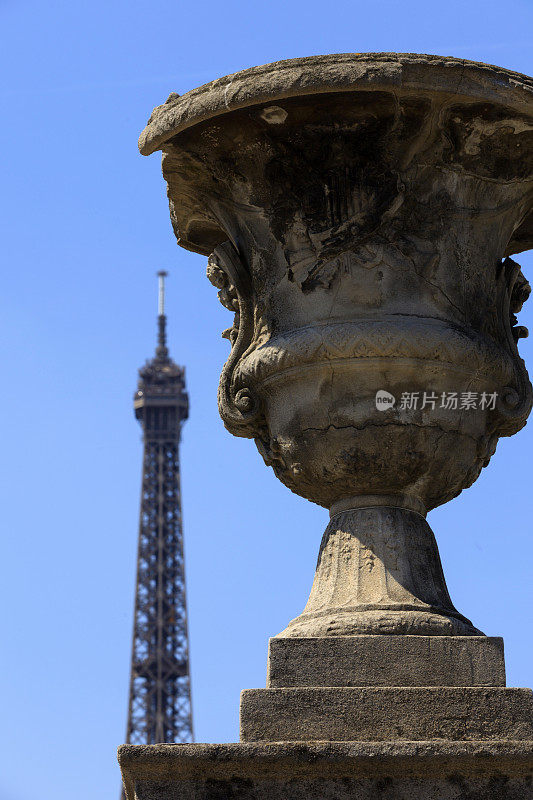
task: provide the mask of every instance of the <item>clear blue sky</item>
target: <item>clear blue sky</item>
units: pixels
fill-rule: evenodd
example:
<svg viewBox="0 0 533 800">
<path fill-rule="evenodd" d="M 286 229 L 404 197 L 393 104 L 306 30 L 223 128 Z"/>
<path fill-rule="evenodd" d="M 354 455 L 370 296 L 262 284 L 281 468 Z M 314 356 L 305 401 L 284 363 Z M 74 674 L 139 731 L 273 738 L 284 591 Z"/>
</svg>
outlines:
<svg viewBox="0 0 533 800">
<path fill-rule="evenodd" d="M 231 323 L 205 276 L 205 258 L 179 250 L 171 231 L 159 157 L 141 158 L 135 142 L 152 108 L 167 97 L 239 69 L 284 58 L 322 53 L 360 51 L 410 51 L 459 56 L 533 73 L 533 4 L 524 0 L 449 0 L 445 3 L 290 0 L 179 3 L 129 0 L 43 3 L 0 1 L 2 36 L 1 210 L 3 265 L 2 290 L 2 528 L 0 703 L 0 800 L 117 800 L 119 784 L 114 748 L 124 739 L 132 619 L 141 454 L 140 430 L 131 410 L 137 369 L 155 348 L 156 269 L 168 268 L 168 305 L 171 352 L 186 367 L 192 414 L 182 437 L 183 491 L 191 641 L 194 714 L 198 741 L 236 741 L 240 688 L 265 686 L 267 638 L 279 632 L 305 604 L 327 512 L 290 494 L 265 466 L 250 441 L 231 438 L 217 416 L 216 387 L 228 345 L 219 332 Z M 509 685 L 532 686 L 531 475 L 533 424 L 512 439 L 501 440 L 496 457 L 473 488 L 430 516 L 440 547 L 450 590 L 457 607 L 488 634 L 505 636 Z M 521 349 L 533 371 L 533 346 L 525 341 Z M 533 328 L 533 300 L 520 319 Z M 532 256 L 519 258 L 531 278 Z"/>
</svg>

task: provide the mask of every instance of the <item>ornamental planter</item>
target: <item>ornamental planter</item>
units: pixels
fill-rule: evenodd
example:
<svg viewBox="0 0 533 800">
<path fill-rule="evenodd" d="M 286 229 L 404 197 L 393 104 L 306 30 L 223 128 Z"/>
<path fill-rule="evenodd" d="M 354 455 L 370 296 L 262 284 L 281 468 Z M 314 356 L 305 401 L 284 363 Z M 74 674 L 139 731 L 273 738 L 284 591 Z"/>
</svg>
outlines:
<svg viewBox="0 0 533 800">
<path fill-rule="evenodd" d="M 454 609 L 447 592 L 434 538 L 424 518 L 427 511 L 450 500 L 474 482 L 493 454 L 499 437 L 514 434 L 524 425 L 532 404 L 532 389 L 516 343 L 525 332 L 515 318 L 530 289 L 512 255 L 532 244 L 532 80 L 494 67 L 432 56 L 374 54 L 315 57 L 259 67 L 216 81 L 181 98 L 174 94 L 154 112 L 140 142 L 144 155 L 161 148 L 173 223 L 180 246 L 209 255 L 208 272 L 223 304 L 235 314 L 233 325 L 225 334 L 233 347 L 220 381 L 219 410 L 229 432 L 254 439 L 263 459 L 292 491 L 331 510 L 332 520 L 323 540 L 315 582 L 305 613 L 290 625 L 284 636 L 372 633 L 476 634 L 476 629 Z"/>
<path fill-rule="evenodd" d="M 267 688 L 242 693 L 240 745 L 122 748 L 120 757 L 129 800 L 199 800 L 331 797 L 405 799 L 532 800 L 533 704 L 530 690 L 505 688 L 502 639 L 487 638 L 452 605 L 426 513 L 469 488 L 494 453 L 499 437 L 514 434 L 525 425 L 533 401 L 532 388 L 516 343 L 527 333 L 516 318 L 531 289 L 513 256 L 533 245 L 533 79 L 495 67 L 436 56 L 385 54 L 346 54 L 292 60 L 251 69 L 213 82 L 156 108 L 139 142 L 143 155 L 161 149 L 173 224 L 180 246 L 208 256 L 207 275 L 234 316 L 226 335 L 232 348 L 219 383 L 219 410 L 225 425 L 232 434 L 252 438 L 266 463 L 290 490 L 331 510 L 310 597 L 303 613 L 270 642 Z"/>
</svg>

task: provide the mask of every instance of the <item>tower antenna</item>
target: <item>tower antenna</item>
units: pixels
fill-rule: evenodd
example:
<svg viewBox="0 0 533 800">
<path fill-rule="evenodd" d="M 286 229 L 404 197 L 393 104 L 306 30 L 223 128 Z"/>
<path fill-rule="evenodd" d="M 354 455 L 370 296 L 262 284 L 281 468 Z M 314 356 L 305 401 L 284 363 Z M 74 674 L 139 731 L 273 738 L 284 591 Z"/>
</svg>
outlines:
<svg viewBox="0 0 533 800">
<path fill-rule="evenodd" d="M 158 316 L 165 316 L 165 279 L 168 275 L 167 271 L 162 270 L 157 272 L 159 282 L 158 305 Z"/>
<path fill-rule="evenodd" d="M 165 279 L 168 275 L 168 272 L 161 270 L 157 272 L 158 278 L 158 345 L 156 351 L 157 358 L 161 361 L 169 361 L 169 355 L 166 338 L 166 326 L 165 303 Z"/>
</svg>

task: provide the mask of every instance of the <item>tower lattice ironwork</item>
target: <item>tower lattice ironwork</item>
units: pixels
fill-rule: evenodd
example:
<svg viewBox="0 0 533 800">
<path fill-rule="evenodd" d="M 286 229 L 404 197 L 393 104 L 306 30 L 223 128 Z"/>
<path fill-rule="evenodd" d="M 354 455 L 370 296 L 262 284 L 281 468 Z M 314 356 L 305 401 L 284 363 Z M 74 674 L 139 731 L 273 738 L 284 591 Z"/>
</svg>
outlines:
<svg viewBox="0 0 533 800">
<path fill-rule="evenodd" d="M 182 521 L 180 487 L 179 447 L 182 423 L 188 418 L 188 396 L 185 390 L 185 370 L 172 361 L 167 348 L 164 297 L 165 272 L 159 272 L 158 344 L 154 358 L 148 361 L 139 371 L 138 389 L 134 396 L 135 415 L 143 427 L 144 448 L 138 550 L 136 590 L 127 733 L 127 743 L 138 744 L 193 741 L 193 733 Z"/>
</svg>

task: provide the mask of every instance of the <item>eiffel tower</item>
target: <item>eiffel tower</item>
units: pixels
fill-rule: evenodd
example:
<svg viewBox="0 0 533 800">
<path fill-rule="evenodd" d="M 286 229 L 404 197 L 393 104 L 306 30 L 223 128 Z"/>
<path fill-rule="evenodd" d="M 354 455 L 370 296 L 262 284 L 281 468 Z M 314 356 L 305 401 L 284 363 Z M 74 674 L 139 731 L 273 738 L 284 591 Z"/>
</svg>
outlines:
<svg viewBox="0 0 533 800">
<path fill-rule="evenodd" d="M 193 732 L 189 656 L 180 483 L 179 449 L 182 423 L 188 418 L 188 396 L 185 390 L 185 370 L 172 361 L 167 347 L 164 284 L 167 273 L 160 271 L 159 278 L 158 342 L 154 357 L 139 370 L 138 388 L 134 396 L 134 412 L 143 429 L 144 446 L 138 548 L 136 590 L 127 730 L 127 743 L 150 744 L 165 742 L 193 742 Z"/>
</svg>

